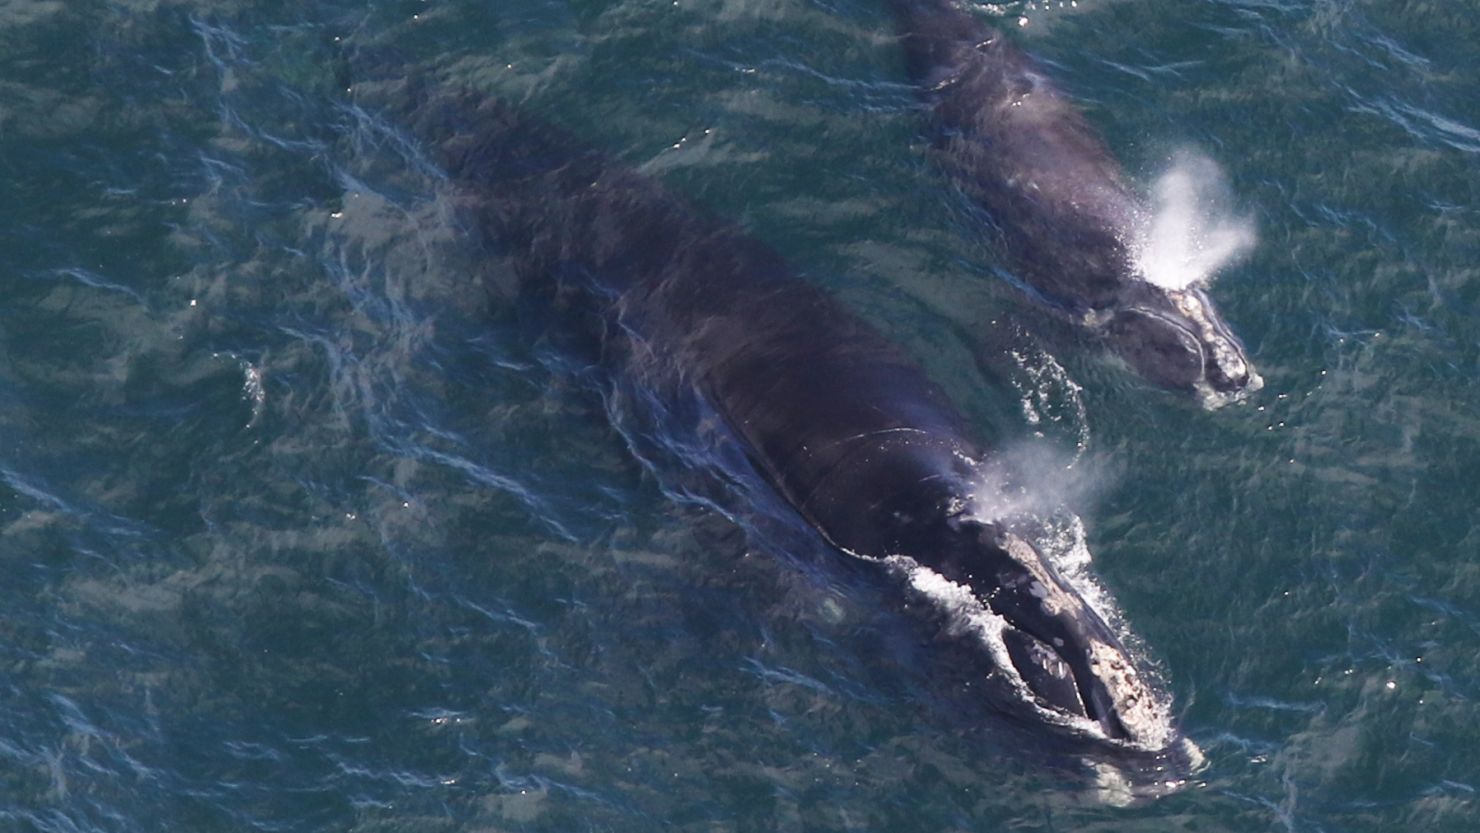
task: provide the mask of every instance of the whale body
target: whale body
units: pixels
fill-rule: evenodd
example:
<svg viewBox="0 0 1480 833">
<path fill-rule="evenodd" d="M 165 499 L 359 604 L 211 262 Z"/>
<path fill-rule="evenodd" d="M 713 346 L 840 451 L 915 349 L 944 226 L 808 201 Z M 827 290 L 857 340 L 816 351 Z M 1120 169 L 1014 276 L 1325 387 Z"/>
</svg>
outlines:
<svg viewBox="0 0 1480 833">
<path fill-rule="evenodd" d="M 1165 387 L 1198 392 L 1212 405 L 1262 387 L 1245 349 L 1201 286 L 1168 287 L 1150 282 L 1136 263 L 1135 250 L 1150 220 L 1150 211 L 1098 134 L 1030 56 L 953 0 L 891 0 L 906 51 L 910 72 L 927 101 L 936 131 L 936 157 L 955 185 L 988 215 L 1001 234 L 1015 271 L 1040 299 L 1090 330 L 1146 378 Z"/>
<path fill-rule="evenodd" d="M 700 394 L 742 446 L 753 467 L 827 542 L 905 591 L 933 598 L 943 616 L 969 614 L 977 625 L 950 633 L 973 642 L 1009 712 L 1141 749 L 1159 750 L 1178 737 L 1161 710 L 1167 699 L 1140 671 L 1113 630 L 1030 542 L 1000 522 L 974 517 L 967 508 L 985 450 L 946 394 L 901 350 L 822 291 L 797 278 L 777 254 L 733 225 L 712 218 L 655 182 L 498 102 L 475 94 L 429 95 L 419 90 L 391 96 L 417 103 L 398 116 L 472 205 L 483 234 L 511 255 L 526 280 L 557 281 L 557 291 L 578 294 L 599 311 L 603 353 L 626 373 L 675 380 Z"/>
</svg>

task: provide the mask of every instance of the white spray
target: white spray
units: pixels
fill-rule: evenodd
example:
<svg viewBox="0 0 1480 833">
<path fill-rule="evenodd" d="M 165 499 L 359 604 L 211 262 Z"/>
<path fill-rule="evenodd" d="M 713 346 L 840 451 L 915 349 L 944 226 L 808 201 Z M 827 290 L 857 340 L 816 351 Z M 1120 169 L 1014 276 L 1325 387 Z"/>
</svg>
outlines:
<svg viewBox="0 0 1480 833">
<path fill-rule="evenodd" d="M 1167 289 L 1180 289 L 1209 281 L 1216 271 L 1241 259 L 1251 251 L 1257 239 L 1252 218 L 1234 213 L 1230 188 L 1223 173 L 1212 160 L 1189 151 L 1179 151 L 1174 155 L 1171 167 L 1158 178 L 1153 190 L 1154 210 L 1140 236 L 1135 253 L 1136 265 L 1148 282 Z"/>
</svg>

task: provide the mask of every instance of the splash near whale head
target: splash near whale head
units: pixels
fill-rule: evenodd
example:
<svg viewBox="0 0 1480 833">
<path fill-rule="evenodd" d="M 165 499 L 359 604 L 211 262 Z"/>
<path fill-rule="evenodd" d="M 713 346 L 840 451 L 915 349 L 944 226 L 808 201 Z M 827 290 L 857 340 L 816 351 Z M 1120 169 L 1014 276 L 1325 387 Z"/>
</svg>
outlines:
<svg viewBox="0 0 1480 833">
<path fill-rule="evenodd" d="M 1165 387 L 1195 391 L 1207 407 L 1216 407 L 1242 398 L 1262 387 L 1263 381 L 1253 367 L 1244 346 L 1220 314 L 1206 291 L 1215 275 L 1248 255 L 1257 240 L 1252 220 L 1233 211 L 1231 193 L 1223 174 L 1210 159 L 1181 151 L 1153 186 L 1153 209 L 1138 221 L 1129 244 L 1134 279 L 1125 286 L 1117 309 L 1104 320 L 1104 332 L 1118 354 L 1142 374 Z"/>
<path fill-rule="evenodd" d="M 1137 271 L 1148 282 L 1170 292 L 1207 285 L 1218 271 L 1239 262 L 1253 250 L 1258 238 L 1251 218 L 1235 214 L 1231 207 L 1231 192 L 1224 174 L 1211 159 L 1186 151 L 1174 155 L 1172 164 L 1157 180 L 1152 191 L 1154 211 L 1147 220 L 1135 247 L 1134 264 Z"/>
</svg>

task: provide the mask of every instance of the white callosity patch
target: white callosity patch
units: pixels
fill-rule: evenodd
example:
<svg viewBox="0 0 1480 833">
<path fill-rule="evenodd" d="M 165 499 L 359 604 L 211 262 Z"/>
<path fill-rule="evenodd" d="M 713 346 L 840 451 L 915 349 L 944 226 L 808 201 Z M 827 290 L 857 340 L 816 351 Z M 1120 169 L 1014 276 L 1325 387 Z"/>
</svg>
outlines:
<svg viewBox="0 0 1480 833">
<path fill-rule="evenodd" d="M 1089 647 L 1091 666 L 1114 698 L 1117 714 L 1132 740 L 1110 739 L 1096 721 L 1048 707 L 1036 697 L 1013 663 L 1002 634 L 1010 623 L 994 612 L 969 586 L 957 583 L 908 556 L 895 554 L 881 559 L 845 549 L 852 556 L 882 564 L 944 621 L 949 636 L 977 640 L 1016 700 L 1032 710 L 1041 721 L 1110 743 L 1121 743 L 1150 752 L 1166 751 L 1178 737 L 1172 718 L 1170 696 L 1148 682 L 1143 663 L 1111 646 L 1096 642 Z M 1062 501 L 1047 501 L 1040 496 L 1041 489 L 1020 485 L 1024 482 L 1064 485 L 1063 474 L 1043 474 L 1043 455 L 1026 453 L 1012 455 L 1019 477 L 1008 477 L 1006 465 L 987 466 L 962 457 L 981 473 L 971 493 L 952 508 L 951 513 L 1009 529 L 1032 529 L 1035 546 L 1009 532 L 1005 549 L 1036 578 L 1032 591 L 1050 614 L 1089 606 L 1126 646 L 1139 645 L 1108 593 L 1091 578 L 1091 560 L 1081 519 L 1064 509 Z M 1035 461 L 1039 479 L 1023 480 L 1020 469 Z M 1051 574 L 1048 564 L 1069 587 L 1067 592 Z M 1072 491 L 1082 491 L 1086 484 L 1077 483 Z"/>
<path fill-rule="evenodd" d="M 1168 290 L 1177 290 L 1208 282 L 1217 270 L 1235 262 L 1250 252 L 1256 241 L 1253 223 L 1248 217 L 1236 216 L 1229 208 L 1229 189 L 1221 170 L 1210 159 L 1188 152 L 1180 152 L 1174 157 L 1172 166 L 1158 180 L 1153 191 L 1155 211 L 1147 220 L 1135 244 L 1135 262 L 1139 272 L 1148 282 Z"/>
<path fill-rule="evenodd" d="M 1248 382 L 1239 390 L 1230 394 L 1220 393 L 1204 383 L 1198 385 L 1204 406 L 1217 407 L 1242 398 L 1262 388 L 1264 379 L 1246 363 L 1240 348 L 1214 323 L 1216 314 L 1210 309 L 1206 296 L 1199 291 L 1188 289 L 1169 289 L 1166 293 L 1180 312 L 1198 328 L 1199 340 L 1205 350 L 1212 351 L 1211 361 L 1229 378 L 1236 378 L 1247 374 Z"/>
<path fill-rule="evenodd" d="M 1149 750 L 1165 750 L 1178 736 L 1173 725 L 1169 699 L 1147 684 L 1143 676 L 1124 652 L 1099 642 L 1090 642 L 1090 666 L 1095 676 L 1104 682 L 1115 701 L 1115 711 L 1122 724 L 1137 745 Z"/>
<path fill-rule="evenodd" d="M 1061 510 L 1047 520 L 1041 522 L 1034 538 L 1043 556 L 1051 562 L 1059 574 L 1102 619 L 1118 631 L 1126 630 L 1123 616 L 1108 591 L 1099 584 L 1092 572 L 1092 556 L 1087 545 L 1087 535 L 1082 519 L 1067 510 Z"/>
<path fill-rule="evenodd" d="M 1007 553 L 1034 577 L 1031 593 L 1040 599 L 1044 611 L 1050 615 L 1079 615 L 1084 608 L 1083 599 L 1062 589 L 1049 568 L 1032 546 L 1015 534 L 1007 534 L 1004 548 Z"/>
<path fill-rule="evenodd" d="M 1114 700 L 1116 714 L 1136 745 L 1155 750 L 1165 748 L 1176 736 L 1171 717 L 1170 699 L 1148 684 L 1129 656 L 1119 649 L 1098 641 L 1091 641 L 1088 646 L 1090 669 L 1103 682 Z M 1076 616 L 1085 615 L 1083 608 L 1087 602 L 1099 617 L 1113 628 L 1125 631 L 1124 620 L 1109 595 L 1089 574 L 1090 555 L 1083 538 L 1083 525 L 1077 516 L 1070 515 L 1073 546 L 1067 551 L 1071 557 L 1055 567 L 1073 592 L 1066 592 L 1052 576 L 1042 558 L 1052 558 L 1049 546 L 1037 550 L 1015 535 L 1008 536 L 1006 551 L 1026 567 L 1045 589 L 1044 609 L 1050 614 L 1065 613 Z M 1130 633 L 1123 633 L 1122 641 L 1129 641 Z"/>
</svg>

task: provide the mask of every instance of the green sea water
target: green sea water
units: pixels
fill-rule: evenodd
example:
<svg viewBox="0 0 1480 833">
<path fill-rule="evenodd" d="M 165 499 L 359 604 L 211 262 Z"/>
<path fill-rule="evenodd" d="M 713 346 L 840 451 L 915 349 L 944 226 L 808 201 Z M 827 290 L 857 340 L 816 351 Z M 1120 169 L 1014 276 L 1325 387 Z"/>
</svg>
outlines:
<svg viewBox="0 0 1480 833">
<path fill-rule="evenodd" d="M 0 816 L 1 831 L 1471 831 L 1480 828 L 1480 580 L 1473 472 L 1480 468 L 1480 8 L 1473 3 L 1084 0 L 979 7 L 1043 62 L 1147 190 L 1185 153 L 1212 160 L 1228 181 L 1222 208 L 1258 234 L 1249 256 L 1220 270 L 1210 290 L 1267 381 L 1248 401 L 1212 411 L 1147 385 L 1025 300 L 1002 274 L 1012 267 L 929 158 L 925 118 L 883 0 L 541 0 L 290 3 L 0 0 Z M 889 599 L 764 536 L 732 506 L 700 499 L 664 453 L 680 441 L 615 404 L 605 372 L 562 331 L 512 298 L 510 270 L 414 140 L 357 103 L 349 53 L 371 47 L 537 114 L 758 236 L 906 348 L 1005 452 L 1090 474 L 1048 478 L 1083 524 L 1097 584 L 1109 593 L 1207 764 L 1173 793 L 1124 806 L 1094 772 L 1066 766 L 1041 735 L 963 705 L 918 623 L 882 611 Z"/>
</svg>

